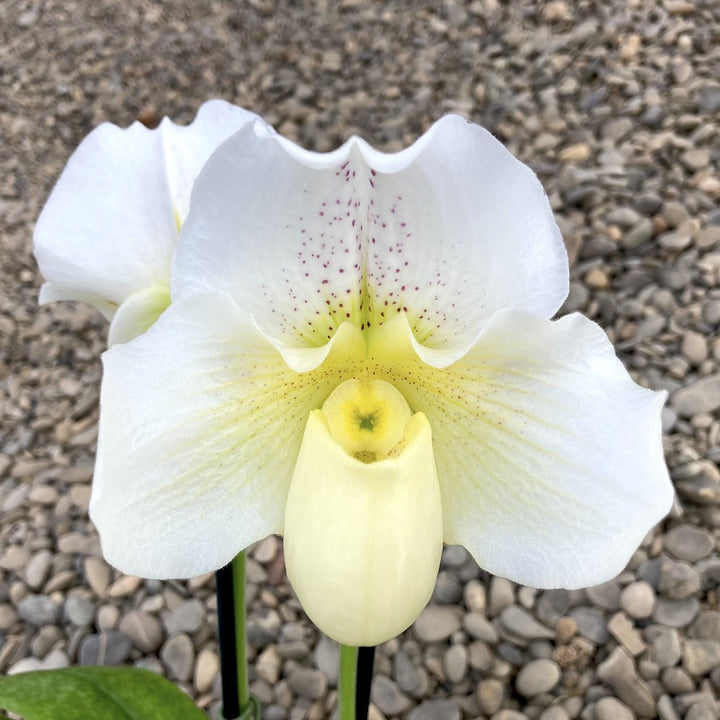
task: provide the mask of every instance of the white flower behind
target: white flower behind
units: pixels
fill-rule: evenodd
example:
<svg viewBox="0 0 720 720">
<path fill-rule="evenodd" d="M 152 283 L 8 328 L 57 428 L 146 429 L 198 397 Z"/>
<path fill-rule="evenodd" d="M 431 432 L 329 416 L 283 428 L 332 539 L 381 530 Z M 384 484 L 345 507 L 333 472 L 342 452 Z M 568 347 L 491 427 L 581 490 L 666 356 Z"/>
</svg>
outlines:
<svg viewBox="0 0 720 720">
<path fill-rule="evenodd" d="M 660 442 L 660 410 L 665 397 L 635 385 L 600 327 L 578 315 L 550 321 L 568 292 L 567 257 L 546 197 L 536 177 L 483 129 L 448 115 L 404 152 L 386 156 L 355 137 L 331 154 L 307 153 L 259 122 L 249 124 L 219 148 L 199 176 L 170 277 L 173 305 L 146 334 L 105 354 L 98 458 L 90 510 L 108 560 L 125 572 L 150 577 L 187 577 L 221 567 L 243 548 L 270 533 L 284 533 L 289 577 L 310 617 L 321 629 L 345 644 L 374 645 L 407 628 L 431 595 L 443 541 L 466 546 L 482 567 L 522 583 L 543 587 L 594 585 L 619 573 L 649 528 L 669 510 L 672 494 Z"/>
<path fill-rule="evenodd" d="M 218 145 L 257 116 L 219 99 L 204 103 L 191 125 L 179 126 L 164 118 L 157 129 L 149 130 L 138 121 L 123 129 L 109 123 L 101 124 L 86 137 L 71 157 L 50 195 L 37 223 L 34 235 L 35 254 L 41 271 L 46 280 L 40 291 L 40 304 L 61 300 L 82 300 L 94 305 L 111 321 L 109 344 L 126 341 L 145 331 L 169 305 L 170 267 L 180 228 L 187 215 L 193 183 L 205 162 Z"/>
</svg>

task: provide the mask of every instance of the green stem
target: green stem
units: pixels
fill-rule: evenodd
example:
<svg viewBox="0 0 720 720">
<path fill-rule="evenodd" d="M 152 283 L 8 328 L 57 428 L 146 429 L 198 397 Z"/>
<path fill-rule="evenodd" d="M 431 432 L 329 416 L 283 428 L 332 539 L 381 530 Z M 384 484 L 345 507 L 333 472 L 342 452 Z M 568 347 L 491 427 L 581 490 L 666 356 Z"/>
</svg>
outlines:
<svg viewBox="0 0 720 720">
<path fill-rule="evenodd" d="M 340 651 L 338 720 L 355 720 L 356 716 L 355 709 L 356 683 L 357 660 L 358 652 L 356 647 L 348 646 L 340 644 Z"/>
<path fill-rule="evenodd" d="M 247 666 L 246 641 L 245 567 L 245 551 L 241 551 L 232 561 L 232 570 L 234 594 L 234 608 L 236 643 L 238 699 L 241 711 L 248 707 L 250 700 Z"/>
</svg>

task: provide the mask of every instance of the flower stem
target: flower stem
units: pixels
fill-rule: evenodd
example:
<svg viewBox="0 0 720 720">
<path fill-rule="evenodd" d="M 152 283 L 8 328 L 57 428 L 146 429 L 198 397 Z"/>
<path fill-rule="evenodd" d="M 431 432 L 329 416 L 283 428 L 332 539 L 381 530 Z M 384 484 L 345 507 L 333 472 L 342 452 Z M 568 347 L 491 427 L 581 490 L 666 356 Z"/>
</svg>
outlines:
<svg viewBox="0 0 720 720">
<path fill-rule="evenodd" d="M 250 697 L 247 668 L 246 639 L 245 566 L 245 552 L 241 551 L 232 561 L 232 577 L 234 592 L 235 644 L 237 661 L 236 663 L 238 698 L 240 709 L 245 709 L 250 701 Z"/>
<path fill-rule="evenodd" d="M 356 720 L 367 720 L 369 710 L 371 686 L 372 681 L 375 649 L 375 646 L 365 647 L 360 646 L 358 650 L 357 670 L 356 675 L 357 680 L 356 693 Z"/>
<path fill-rule="evenodd" d="M 258 700 L 249 693 L 246 650 L 245 569 L 245 551 L 238 554 L 231 563 L 216 572 L 216 582 L 218 605 L 218 617 L 223 700 L 222 710 L 219 717 L 223 720 L 242 720 L 260 717 L 260 708 Z"/>
<path fill-rule="evenodd" d="M 356 678 L 358 651 L 357 647 L 342 645 L 341 643 L 340 651 L 338 720 L 356 720 Z"/>
</svg>

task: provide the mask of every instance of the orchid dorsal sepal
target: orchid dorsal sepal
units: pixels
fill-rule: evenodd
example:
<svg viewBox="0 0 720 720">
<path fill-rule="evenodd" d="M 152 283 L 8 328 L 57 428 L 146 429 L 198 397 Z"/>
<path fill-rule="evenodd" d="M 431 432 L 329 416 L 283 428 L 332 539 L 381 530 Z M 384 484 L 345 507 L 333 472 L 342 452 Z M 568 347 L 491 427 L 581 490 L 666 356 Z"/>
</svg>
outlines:
<svg viewBox="0 0 720 720">
<path fill-rule="evenodd" d="M 288 576 L 308 616 L 328 635 L 344 645 L 367 646 L 382 643 L 408 628 L 432 595 L 442 548 L 442 513 L 439 486 L 434 462 L 430 426 L 422 412 L 409 417 L 399 442 L 384 459 L 367 462 L 352 455 L 333 436 L 323 409 L 310 413 L 290 486 L 285 515 L 285 554 Z M 360 392 L 356 398 L 361 404 L 365 399 Z M 381 397 L 388 388 L 380 388 Z"/>
</svg>

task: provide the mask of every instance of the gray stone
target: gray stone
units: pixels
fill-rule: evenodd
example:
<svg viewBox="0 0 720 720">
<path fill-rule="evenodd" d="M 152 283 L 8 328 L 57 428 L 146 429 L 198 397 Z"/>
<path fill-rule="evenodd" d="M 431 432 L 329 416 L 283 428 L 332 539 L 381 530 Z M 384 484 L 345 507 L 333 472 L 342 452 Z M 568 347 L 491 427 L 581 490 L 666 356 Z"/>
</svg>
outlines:
<svg viewBox="0 0 720 720">
<path fill-rule="evenodd" d="M 654 608 L 655 602 L 655 592 L 652 586 L 648 582 L 640 580 L 636 582 L 631 583 L 625 587 L 620 595 L 620 605 L 629 617 L 636 619 L 644 619 L 650 617 Z"/>
<path fill-rule="evenodd" d="M 663 538 L 663 547 L 680 560 L 695 562 L 709 555 L 714 547 L 714 538 L 707 530 L 691 525 L 684 524 L 673 527 Z"/>
<path fill-rule="evenodd" d="M 163 639 L 163 634 L 160 622 L 154 615 L 140 610 L 131 610 L 121 620 L 119 626 L 119 630 L 131 638 L 133 645 L 143 653 L 147 654 L 156 652 L 162 643 Z"/>
<path fill-rule="evenodd" d="M 455 632 L 460 629 L 461 624 L 459 615 L 455 607 L 435 605 L 428 605 L 421 613 L 415 622 L 414 626 L 414 630 L 418 638 L 423 642 L 435 642 L 443 640 L 447 638 Z"/>
<path fill-rule="evenodd" d="M 290 685 L 297 694 L 303 697 L 313 700 L 324 697 L 327 691 L 327 679 L 323 673 L 319 670 L 303 667 L 297 667 L 290 673 L 289 680 Z"/>
<path fill-rule="evenodd" d="M 503 703 L 505 695 L 505 687 L 502 681 L 492 678 L 488 678 L 479 681 L 476 691 L 476 698 L 480 707 L 481 711 L 487 715 L 492 715 L 498 711 Z"/>
<path fill-rule="evenodd" d="M 463 628 L 468 634 L 477 639 L 493 644 L 497 643 L 498 639 L 498 633 L 495 627 L 483 616 L 478 613 L 467 613 L 463 618 Z"/>
<path fill-rule="evenodd" d="M 570 610 L 569 615 L 576 621 L 579 633 L 590 640 L 597 644 L 602 644 L 608 641 L 609 636 L 605 619 L 602 612 L 594 608 L 584 606 L 580 606 Z"/>
<path fill-rule="evenodd" d="M 408 713 L 407 720 L 461 720 L 462 714 L 460 707 L 454 700 L 448 699 L 435 700 L 425 701 Z"/>
<path fill-rule="evenodd" d="M 124 663 L 130 655 L 132 644 L 129 638 L 123 633 L 116 631 L 107 631 L 85 637 L 80 646 L 79 661 L 80 665 L 116 665 Z"/>
<path fill-rule="evenodd" d="M 653 642 L 653 649 L 656 662 L 662 668 L 673 666 L 679 662 L 681 655 L 680 639 L 676 630 L 665 630 L 657 636 Z"/>
<path fill-rule="evenodd" d="M 540 715 L 539 720 L 570 720 L 570 715 L 564 707 L 560 705 L 552 705 L 544 710 Z"/>
<path fill-rule="evenodd" d="M 412 662 L 404 650 L 401 647 L 395 654 L 393 658 L 393 676 L 402 691 L 410 693 L 417 689 L 420 680 L 418 668 Z"/>
<path fill-rule="evenodd" d="M 514 584 L 508 579 L 497 576 L 493 576 L 490 583 L 488 602 L 488 617 L 493 618 L 498 616 L 504 608 L 510 605 L 514 602 Z"/>
<path fill-rule="evenodd" d="M 485 672 L 490 669 L 493 663 L 493 657 L 489 647 L 485 642 L 480 641 L 476 641 L 469 644 L 469 662 L 472 668 Z"/>
<path fill-rule="evenodd" d="M 720 86 L 716 85 L 708 85 L 701 89 L 698 98 L 698 105 L 701 112 L 712 115 L 720 110 Z"/>
<path fill-rule="evenodd" d="M 552 639 L 554 635 L 553 631 L 540 623 L 527 611 L 516 605 L 510 605 L 503 609 L 500 615 L 499 620 L 501 627 L 510 633 L 525 640 L 546 639 Z"/>
<path fill-rule="evenodd" d="M 188 635 L 181 633 L 172 636 L 165 641 L 160 650 L 160 657 L 167 671 L 169 678 L 181 682 L 188 682 L 192 677 L 194 666 L 194 649 L 192 641 Z"/>
<path fill-rule="evenodd" d="M 39 626 L 55 624 L 60 619 L 60 606 L 50 598 L 44 595 L 30 595 L 22 600 L 18 606 L 18 612 L 21 618 L 31 625 Z"/>
<path fill-rule="evenodd" d="M 653 619 L 657 622 L 663 625 L 674 628 L 681 628 L 690 624 L 698 614 L 700 608 L 698 599 L 694 597 L 687 598 L 682 600 L 673 600 L 660 597 L 657 599 L 653 615 Z"/>
<path fill-rule="evenodd" d="M 458 603 L 463 595 L 463 587 L 456 575 L 452 572 L 445 570 L 441 570 L 437 578 L 432 598 L 434 602 L 445 605 L 453 605 Z"/>
<path fill-rule="evenodd" d="M 686 671 L 679 667 L 669 667 L 664 670 L 661 676 L 661 680 L 664 687 L 670 694 L 675 696 L 691 692 L 696 688 L 692 679 Z"/>
<path fill-rule="evenodd" d="M 701 583 L 700 576 L 696 569 L 687 563 L 682 561 L 672 561 L 668 559 L 662 565 L 658 586 L 659 592 L 664 596 L 671 599 L 681 600 L 694 595 L 700 591 Z"/>
<path fill-rule="evenodd" d="M 638 677 L 634 663 L 629 655 L 621 648 L 616 648 L 605 661 L 598 666 L 597 673 L 598 678 L 609 685 L 617 693 L 618 697 L 634 711 L 640 715 L 648 717 L 655 717 L 656 706 L 652 691 L 646 682 Z"/>
<path fill-rule="evenodd" d="M 194 598 L 182 602 L 162 619 L 168 634 L 180 632 L 195 633 L 201 626 L 205 615 L 205 611 L 202 603 L 199 599 Z"/>
<path fill-rule="evenodd" d="M 588 588 L 585 591 L 588 598 L 594 606 L 598 606 L 606 610 L 615 611 L 619 608 L 620 597 L 621 591 L 617 583 L 613 580 Z"/>
<path fill-rule="evenodd" d="M 624 703 L 613 697 L 603 697 L 596 702 L 594 708 L 594 720 L 634 720 L 634 714 Z"/>
<path fill-rule="evenodd" d="M 659 720 L 680 720 L 679 716 L 675 710 L 669 695 L 662 695 L 657 702 L 657 711 Z"/>
<path fill-rule="evenodd" d="M 443 658 L 443 667 L 446 679 L 453 683 L 458 683 L 462 681 L 467 673 L 468 663 L 468 650 L 464 645 L 458 644 L 453 644 L 446 652 Z"/>
<path fill-rule="evenodd" d="M 315 648 L 314 655 L 316 665 L 326 676 L 331 684 L 337 684 L 339 657 L 339 645 L 321 633 L 319 641 Z"/>
<path fill-rule="evenodd" d="M 264 647 L 277 641 L 279 631 L 281 624 L 280 617 L 276 610 L 269 608 L 259 608 L 250 614 L 247 621 L 247 640 L 250 645 L 254 647 Z"/>
<path fill-rule="evenodd" d="M 406 712 L 411 705 L 411 701 L 402 692 L 395 682 L 383 675 L 376 674 L 372 679 L 371 696 L 372 702 L 386 715 L 396 715 Z"/>
<path fill-rule="evenodd" d="M 689 635 L 694 638 L 708 639 L 720 641 L 720 611 L 712 610 L 701 612 L 697 619 L 689 629 Z"/>
<path fill-rule="evenodd" d="M 519 672 L 515 682 L 515 686 L 518 693 L 527 698 L 531 698 L 541 693 L 548 692 L 553 689 L 559 681 L 561 674 L 560 668 L 553 660 L 542 658 L 527 663 Z"/>
<path fill-rule="evenodd" d="M 682 648 L 682 663 L 683 667 L 687 672 L 696 677 L 705 675 L 716 666 L 720 664 L 720 641 L 707 639 L 691 639 L 684 642 Z"/>
<path fill-rule="evenodd" d="M 82 626 L 89 625 L 93 620 L 95 612 L 95 606 L 93 602 L 86 598 L 78 595 L 71 595 L 66 598 L 64 609 L 64 615 L 70 622 L 77 626 Z"/>
<path fill-rule="evenodd" d="M 702 413 L 713 412 L 720 407 L 720 373 L 702 378 L 685 387 L 680 388 L 671 395 L 671 403 L 682 417 L 689 417 Z"/>
<path fill-rule="evenodd" d="M 42 550 L 32 556 L 25 569 L 24 574 L 25 580 L 28 586 L 35 590 L 39 590 L 46 580 L 52 566 L 52 554 L 46 550 Z"/>
</svg>

